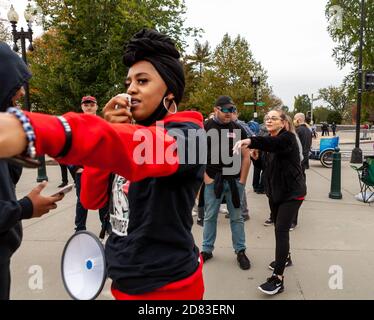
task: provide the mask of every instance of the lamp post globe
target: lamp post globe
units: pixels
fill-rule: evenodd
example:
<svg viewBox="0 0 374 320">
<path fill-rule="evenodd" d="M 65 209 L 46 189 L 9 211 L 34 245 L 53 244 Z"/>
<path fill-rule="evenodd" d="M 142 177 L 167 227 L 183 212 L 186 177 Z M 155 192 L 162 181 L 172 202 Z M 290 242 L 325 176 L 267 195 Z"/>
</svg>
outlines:
<svg viewBox="0 0 374 320">
<path fill-rule="evenodd" d="M 8 20 L 12 23 L 18 23 L 19 19 L 19 15 L 18 14 L 15 10 L 13 5 L 12 4 L 7 14 L 7 16 Z"/>
</svg>

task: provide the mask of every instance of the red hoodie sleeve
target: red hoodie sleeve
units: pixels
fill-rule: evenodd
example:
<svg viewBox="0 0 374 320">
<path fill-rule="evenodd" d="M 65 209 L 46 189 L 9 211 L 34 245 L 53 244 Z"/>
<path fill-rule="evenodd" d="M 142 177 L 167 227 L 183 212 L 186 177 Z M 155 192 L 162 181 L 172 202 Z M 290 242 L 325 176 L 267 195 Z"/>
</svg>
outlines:
<svg viewBox="0 0 374 320">
<path fill-rule="evenodd" d="M 62 163 L 87 166 L 118 174 L 133 182 L 139 181 L 148 177 L 158 177 L 171 175 L 177 171 L 179 163 L 176 140 L 167 134 L 166 128 L 157 126 L 147 127 L 128 124 L 111 124 L 97 116 L 72 113 L 68 113 L 63 116 L 68 122 L 72 130 L 72 147 L 65 157 L 57 160 Z M 56 157 L 63 148 L 65 141 L 65 133 L 62 125 L 57 117 L 43 114 L 26 112 L 34 129 L 36 137 L 36 148 L 38 155 L 45 154 Z"/>
<path fill-rule="evenodd" d="M 109 182 L 111 173 L 100 168 L 84 167 L 81 180 L 81 187 L 80 200 L 84 208 L 95 210 L 102 208 L 106 205 L 108 201 L 109 187 Z"/>
</svg>

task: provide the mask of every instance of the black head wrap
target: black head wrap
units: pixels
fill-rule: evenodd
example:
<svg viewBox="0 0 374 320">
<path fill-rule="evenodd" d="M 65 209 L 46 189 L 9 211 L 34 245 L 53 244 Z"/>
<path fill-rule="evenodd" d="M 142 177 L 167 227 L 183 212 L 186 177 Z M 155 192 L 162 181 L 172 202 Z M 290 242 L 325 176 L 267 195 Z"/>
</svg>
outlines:
<svg viewBox="0 0 374 320">
<path fill-rule="evenodd" d="M 19 89 L 31 78 L 31 74 L 26 65 L 20 57 L 14 52 L 11 49 L 6 43 L 0 41 L 0 111 L 4 111 L 11 106 L 11 100 Z"/>
<path fill-rule="evenodd" d="M 125 47 L 125 51 L 123 59 L 124 64 L 129 67 L 140 61 L 144 60 L 150 62 L 158 72 L 165 83 L 169 91 L 174 94 L 176 105 L 180 102 L 183 96 L 185 84 L 185 80 L 183 67 L 180 61 L 179 62 L 180 55 L 175 46 L 175 43 L 167 36 L 151 29 L 143 29 L 136 34 Z M 143 121 L 138 121 L 138 123 L 145 125 L 149 125 L 163 118 L 167 112 L 163 105 L 162 100 L 159 106 L 149 118 Z"/>
</svg>

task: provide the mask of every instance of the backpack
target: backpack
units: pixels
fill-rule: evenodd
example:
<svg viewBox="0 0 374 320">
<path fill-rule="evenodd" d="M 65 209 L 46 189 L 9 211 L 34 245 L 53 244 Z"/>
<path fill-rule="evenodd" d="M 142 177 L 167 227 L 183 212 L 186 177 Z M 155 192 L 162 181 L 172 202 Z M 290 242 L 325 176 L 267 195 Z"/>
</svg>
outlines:
<svg viewBox="0 0 374 320">
<path fill-rule="evenodd" d="M 260 130 L 260 126 L 256 121 L 252 120 L 247 123 L 247 124 L 252 132 L 254 132 L 257 136 Z"/>
</svg>

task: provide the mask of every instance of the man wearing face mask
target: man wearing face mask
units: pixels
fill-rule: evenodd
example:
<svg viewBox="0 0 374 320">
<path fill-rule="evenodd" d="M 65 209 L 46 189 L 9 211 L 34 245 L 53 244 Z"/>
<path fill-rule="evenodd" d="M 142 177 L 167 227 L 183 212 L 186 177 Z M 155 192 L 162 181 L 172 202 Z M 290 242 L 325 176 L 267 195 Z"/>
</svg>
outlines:
<svg viewBox="0 0 374 320">
<path fill-rule="evenodd" d="M 238 263 L 241 269 L 246 270 L 250 268 L 250 262 L 245 253 L 246 248 L 245 241 L 244 220 L 241 214 L 240 202 L 248 174 L 250 163 L 249 148 L 242 155 L 241 167 L 235 172 L 227 173 L 228 169 L 234 166 L 232 147 L 234 140 L 246 138 L 247 134 L 244 129 L 233 121 L 233 113 L 237 111 L 232 99 L 228 96 L 220 96 L 216 102 L 214 110 L 216 115 L 205 123 L 205 128 L 208 138 L 208 147 L 206 172 L 204 177 L 205 187 L 204 193 L 205 205 L 205 212 L 202 251 L 201 254 L 205 262 L 213 257 L 214 242 L 216 238 L 217 220 L 220 205 L 224 196 L 226 198 L 227 206 L 229 213 L 233 244 Z M 228 150 L 228 154 L 225 154 L 225 150 Z"/>
<path fill-rule="evenodd" d="M 45 182 L 39 185 L 35 188 L 25 197 L 20 200 L 16 200 L 15 186 L 21 176 L 22 168 L 6 160 L 0 159 L 0 300 L 8 300 L 10 295 L 10 265 L 11 257 L 21 244 L 22 238 L 22 227 L 21 220 L 39 217 L 47 213 L 58 206 L 54 203 L 63 199 L 63 195 L 52 197 L 43 197 L 40 193 L 46 185 Z M 6 43 L 0 41 L 0 112 L 4 111 L 9 107 L 15 107 L 18 99 L 24 95 L 24 91 L 23 87 L 24 83 L 30 79 L 31 75 L 23 61 L 12 51 Z"/>
</svg>

